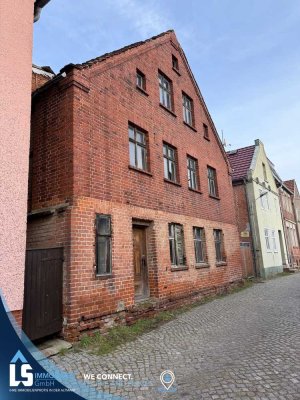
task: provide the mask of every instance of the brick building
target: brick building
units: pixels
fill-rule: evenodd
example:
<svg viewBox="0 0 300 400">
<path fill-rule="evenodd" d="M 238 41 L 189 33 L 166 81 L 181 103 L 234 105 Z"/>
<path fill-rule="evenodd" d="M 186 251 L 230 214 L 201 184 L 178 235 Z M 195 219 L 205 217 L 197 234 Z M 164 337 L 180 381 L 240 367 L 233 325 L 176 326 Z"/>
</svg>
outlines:
<svg viewBox="0 0 300 400">
<path fill-rule="evenodd" d="M 45 83 L 54 78 L 55 75 L 53 71 L 50 67 L 46 66 L 41 67 L 33 64 L 32 67 L 32 92 L 36 91 L 39 88 L 45 84 Z"/>
<path fill-rule="evenodd" d="M 63 253 L 63 335 L 74 340 L 86 329 L 105 329 L 106 324 L 135 317 L 141 307 L 144 313 L 156 307 L 167 307 L 177 302 L 218 291 L 240 281 L 242 277 L 240 253 L 229 164 L 216 130 L 183 51 L 173 30 L 78 65 L 68 65 L 51 81 L 35 92 L 32 110 L 31 163 L 32 167 L 27 249 L 41 249 L 60 248 Z M 50 252 L 34 256 L 35 250 L 28 252 L 28 267 L 43 260 L 47 268 Z M 33 338 L 42 334 L 31 333 Z"/>
<path fill-rule="evenodd" d="M 288 254 L 289 260 L 291 267 L 300 266 L 300 245 L 299 234 L 300 212 L 300 198 L 297 186 L 295 180 L 289 180 L 284 182 L 280 181 L 278 183 L 282 210 L 286 235 L 288 250 Z"/>
</svg>

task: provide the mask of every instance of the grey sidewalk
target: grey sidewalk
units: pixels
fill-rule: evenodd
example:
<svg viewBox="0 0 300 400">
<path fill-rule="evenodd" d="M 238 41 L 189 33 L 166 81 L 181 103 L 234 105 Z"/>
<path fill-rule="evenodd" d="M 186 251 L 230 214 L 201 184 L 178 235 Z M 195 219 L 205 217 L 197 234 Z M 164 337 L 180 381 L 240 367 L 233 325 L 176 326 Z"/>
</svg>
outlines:
<svg viewBox="0 0 300 400">
<path fill-rule="evenodd" d="M 130 382 L 112 381 L 100 381 L 92 383 L 101 391 L 120 395 L 124 398 L 135 399 L 232 399 L 291 400 L 300 399 L 300 273 L 255 285 L 241 292 L 216 300 L 193 309 L 153 331 L 142 336 L 138 340 L 119 347 L 115 352 L 105 356 L 97 356 L 84 352 L 77 353 L 72 351 L 63 356 L 54 357 L 55 362 L 68 371 L 78 372 L 78 377 L 85 373 L 131 373 L 133 378 Z M 176 380 L 169 392 L 163 392 L 159 377 L 163 370 L 173 370 Z"/>
</svg>

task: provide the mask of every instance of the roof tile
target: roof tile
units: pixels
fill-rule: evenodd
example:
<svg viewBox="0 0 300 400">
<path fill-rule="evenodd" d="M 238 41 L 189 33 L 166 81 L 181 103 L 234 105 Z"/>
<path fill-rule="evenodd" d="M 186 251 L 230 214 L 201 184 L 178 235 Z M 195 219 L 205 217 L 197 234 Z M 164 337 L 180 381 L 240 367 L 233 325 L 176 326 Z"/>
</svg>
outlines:
<svg viewBox="0 0 300 400">
<path fill-rule="evenodd" d="M 250 168 L 255 148 L 255 145 L 254 145 L 242 148 L 233 151 L 227 152 L 227 156 L 229 160 L 231 167 L 233 171 L 232 177 L 233 181 L 242 180 L 240 179 L 246 178 L 248 172 Z"/>
</svg>

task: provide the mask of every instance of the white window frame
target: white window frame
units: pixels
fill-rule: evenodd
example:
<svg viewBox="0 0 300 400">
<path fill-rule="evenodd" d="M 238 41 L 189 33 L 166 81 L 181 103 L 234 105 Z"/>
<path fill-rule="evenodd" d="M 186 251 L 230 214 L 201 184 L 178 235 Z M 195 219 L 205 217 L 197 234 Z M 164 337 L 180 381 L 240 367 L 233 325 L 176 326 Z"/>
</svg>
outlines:
<svg viewBox="0 0 300 400">
<path fill-rule="evenodd" d="M 267 252 L 270 253 L 272 252 L 271 243 L 270 238 L 271 240 L 271 238 L 269 234 L 270 230 L 268 228 L 264 228 L 264 232 L 266 248 Z"/>
<path fill-rule="evenodd" d="M 276 238 L 276 231 L 274 230 L 271 231 L 271 236 L 273 248 L 274 253 L 278 253 L 278 248 Z"/>
</svg>

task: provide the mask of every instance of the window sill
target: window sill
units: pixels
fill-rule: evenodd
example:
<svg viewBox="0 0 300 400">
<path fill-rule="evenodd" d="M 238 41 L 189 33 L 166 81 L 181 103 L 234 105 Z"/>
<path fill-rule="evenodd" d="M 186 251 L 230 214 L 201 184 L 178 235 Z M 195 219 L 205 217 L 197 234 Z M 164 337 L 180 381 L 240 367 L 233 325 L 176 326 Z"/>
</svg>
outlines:
<svg viewBox="0 0 300 400">
<path fill-rule="evenodd" d="M 209 194 L 209 197 L 215 199 L 216 200 L 220 200 L 220 197 Z"/>
<path fill-rule="evenodd" d="M 130 165 L 127 167 L 131 170 L 147 175 L 151 177 L 154 175 L 148 171 L 141 169 Z"/>
<path fill-rule="evenodd" d="M 183 186 L 180 184 L 180 183 L 172 181 L 168 179 L 164 178 L 164 181 L 167 183 L 169 183 L 179 187 Z"/>
<path fill-rule="evenodd" d="M 138 86 L 136 86 L 136 89 L 142 93 L 143 94 L 147 96 L 148 96 L 150 95 L 146 92 L 147 91 L 142 88 Z"/>
<path fill-rule="evenodd" d="M 185 265 L 181 266 L 171 266 L 171 272 L 182 271 L 188 270 L 189 269 L 188 266 L 184 266 Z"/>
<path fill-rule="evenodd" d="M 210 138 L 206 136 L 203 136 L 205 140 L 210 141 Z"/>
<path fill-rule="evenodd" d="M 227 262 L 223 261 L 221 262 L 216 262 L 216 267 L 218 267 L 227 266 Z"/>
<path fill-rule="evenodd" d="M 185 121 L 183 121 L 183 124 L 188 127 L 195 132 L 197 132 L 196 128 Z"/>
<path fill-rule="evenodd" d="M 202 263 L 196 263 L 195 266 L 196 269 L 203 269 L 210 268 L 210 265 L 208 263 L 204 263 L 204 262 Z"/>
<path fill-rule="evenodd" d="M 110 273 L 111 274 L 96 274 L 96 276 L 95 276 L 97 280 L 100 279 L 98 280 L 102 280 L 114 278 L 114 275 Z"/>
<path fill-rule="evenodd" d="M 188 187 L 189 190 L 196 193 L 201 194 L 203 193 L 199 190 L 197 189 L 195 189 Z"/>
<path fill-rule="evenodd" d="M 165 110 L 172 115 L 177 118 L 177 116 L 173 111 L 169 109 L 161 103 L 159 103 L 160 107 Z"/>
<path fill-rule="evenodd" d="M 181 77 L 181 74 L 179 70 L 173 67 L 172 66 L 173 71 L 175 71 L 179 77 L 180 75 Z"/>
</svg>

